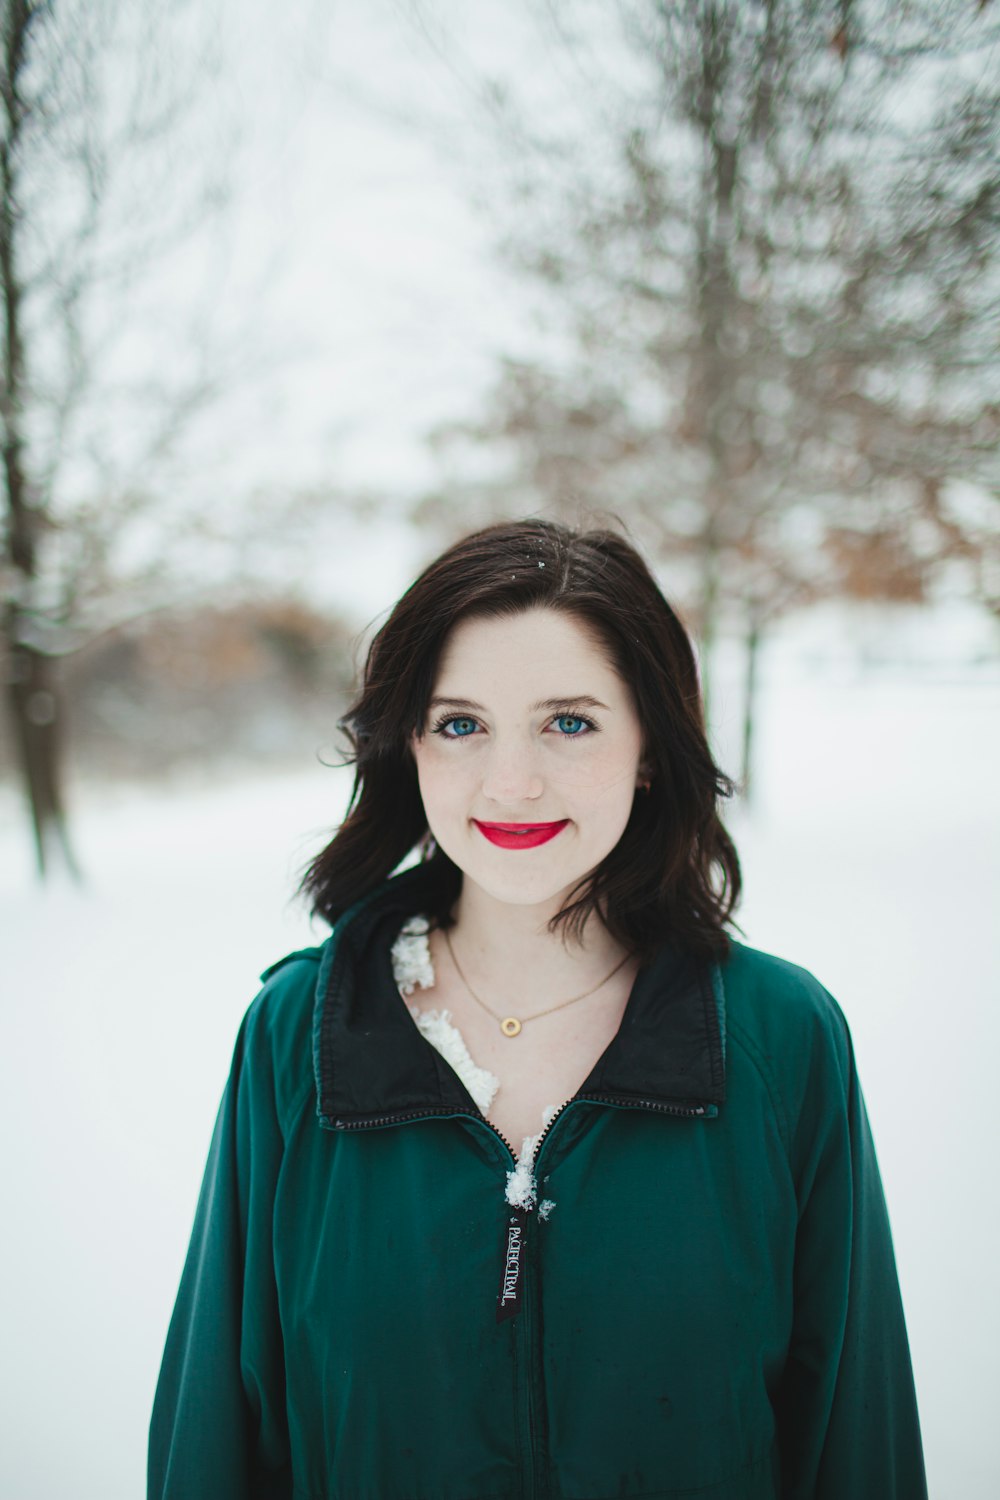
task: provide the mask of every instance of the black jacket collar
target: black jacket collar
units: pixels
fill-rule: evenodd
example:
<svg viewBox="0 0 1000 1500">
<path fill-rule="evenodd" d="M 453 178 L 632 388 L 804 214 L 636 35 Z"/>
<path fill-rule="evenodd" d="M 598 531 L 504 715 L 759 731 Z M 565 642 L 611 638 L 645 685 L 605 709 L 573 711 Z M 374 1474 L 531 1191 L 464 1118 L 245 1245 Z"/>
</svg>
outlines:
<svg viewBox="0 0 1000 1500">
<path fill-rule="evenodd" d="M 390 949 L 405 919 L 426 909 L 426 872 L 418 865 L 392 878 L 341 917 L 325 947 L 317 984 L 313 1031 L 314 1062 L 320 1123 L 332 1128 L 361 1127 L 437 1113 L 480 1113 L 464 1085 L 438 1052 L 419 1032 L 394 981 Z M 619 1029 L 578 1092 L 587 1098 L 656 1109 L 683 1107 L 686 1113 L 715 1114 L 724 1097 L 724 1025 L 718 972 L 710 962 L 690 957 L 667 942 L 637 976 Z"/>
</svg>

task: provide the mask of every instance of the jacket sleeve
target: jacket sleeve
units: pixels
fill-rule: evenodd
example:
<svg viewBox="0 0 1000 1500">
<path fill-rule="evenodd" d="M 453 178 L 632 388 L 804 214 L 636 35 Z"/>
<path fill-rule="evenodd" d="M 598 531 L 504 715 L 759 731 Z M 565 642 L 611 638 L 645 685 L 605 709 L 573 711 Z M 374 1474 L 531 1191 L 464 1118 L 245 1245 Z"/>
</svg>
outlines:
<svg viewBox="0 0 1000 1500">
<path fill-rule="evenodd" d="M 926 1500 L 927 1493 L 913 1377 L 886 1204 L 848 1027 L 836 1003 L 823 991 L 828 1008 L 818 1029 L 805 1071 L 793 1165 L 797 1178 L 799 1218 L 795 1257 L 793 1333 L 778 1406 L 784 1500 Z"/>
<path fill-rule="evenodd" d="M 243 1017 L 213 1133 L 189 1246 L 168 1331 L 152 1410 L 148 1452 L 148 1500 L 285 1500 L 291 1493 L 284 1394 L 284 1364 L 271 1244 L 275 1185 L 283 1151 L 273 1076 L 261 1013 L 262 993 Z"/>
</svg>

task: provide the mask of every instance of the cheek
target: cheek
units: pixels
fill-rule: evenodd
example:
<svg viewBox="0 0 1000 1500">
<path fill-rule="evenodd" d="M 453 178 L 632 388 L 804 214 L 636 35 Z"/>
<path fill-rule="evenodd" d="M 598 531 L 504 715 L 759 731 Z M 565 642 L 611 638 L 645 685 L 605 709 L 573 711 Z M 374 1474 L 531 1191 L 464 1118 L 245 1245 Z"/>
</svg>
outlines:
<svg viewBox="0 0 1000 1500">
<path fill-rule="evenodd" d="M 575 794 L 597 803 L 620 800 L 624 792 L 631 797 L 637 771 L 637 757 L 619 748 L 600 749 L 596 747 L 584 759 L 558 768 L 552 776 L 552 781 L 568 795 Z"/>
<path fill-rule="evenodd" d="M 425 745 L 414 752 L 419 787 L 426 810 L 432 813 L 434 809 L 447 807 L 450 802 L 455 801 L 462 782 L 461 770 L 447 753 L 437 746 Z"/>
</svg>

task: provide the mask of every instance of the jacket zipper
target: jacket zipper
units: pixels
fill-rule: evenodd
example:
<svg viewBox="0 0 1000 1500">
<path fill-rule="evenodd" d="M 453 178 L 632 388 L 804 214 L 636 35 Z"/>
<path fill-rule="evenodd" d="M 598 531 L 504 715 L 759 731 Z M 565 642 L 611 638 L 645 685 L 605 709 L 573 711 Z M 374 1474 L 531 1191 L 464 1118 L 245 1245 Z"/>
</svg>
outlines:
<svg viewBox="0 0 1000 1500">
<path fill-rule="evenodd" d="M 539 1136 L 532 1157 L 532 1169 L 536 1163 L 543 1143 L 556 1120 L 570 1104 L 578 1102 L 604 1103 L 617 1107 L 627 1107 L 640 1108 L 684 1118 L 704 1117 L 707 1108 L 703 1105 L 682 1105 L 649 1100 L 638 1100 L 624 1097 L 601 1094 L 584 1095 L 578 1094 L 566 1101 L 556 1110 Z"/>
<path fill-rule="evenodd" d="M 632 1098 L 601 1093 L 590 1095 L 579 1095 L 574 1097 L 590 1102 L 605 1103 L 618 1107 L 640 1108 L 686 1118 L 704 1117 L 707 1113 L 707 1107 L 703 1104 L 684 1105 L 675 1103 Z"/>
<path fill-rule="evenodd" d="M 436 1116 L 445 1116 L 469 1118 L 483 1124 L 502 1141 L 516 1165 L 518 1158 L 507 1138 L 482 1114 L 444 1106 L 425 1106 L 416 1110 L 348 1120 L 335 1120 L 335 1129 L 342 1130 L 374 1128 Z M 604 1103 L 619 1107 L 641 1108 L 683 1117 L 700 1117 L 706 1114 L 705 1105 L 682 1105 L 601 1094 L 585 1095 L 578 1094 L 565 1101 L 555 1112 L 539 1136 L 532 1158 L 532 1165 L 537 1158 L 540 1147 L 556 1120 L 569 1104 L 577 1102 Z"/>
<path fill-rule="evenodd" d="M 522 1416 L 527 1452 L 522 1493 L 525 1500 L 532 1500 L 541 1490 L 544 1480 L 536 1399 L 533 1388 L 537 1377 L 537 1351 L 534 1347 L 535 1298 L 538 1292 L 537 1277 L 528 1266 L 538 1258 L 533 1232 L 530 1252 L 523 1246 L 525 1283 L 522 1294 L 521 1313 L 513 1333 L 521 1352 L 520 1363 L 523 1389 Z M 555 1111 L 537 1139 L 530 1164 L 533 1181 L 541 1148 L 557 1119 L 572 1104 L 582 1102 L 602 1103 L 617 1107 L 643 1108 L 681 1118 L 704 1117 L 707 1111 L 704 1105 L 684 1105 L 601 1094 L 578 1095 L 567 1100 Z M 334 1123 L 339 1130 L 375 1128 L 421 1119 L 445 1116 L 470 1118 L 483 1125 L 503 1143 L 514 1167 L 519 1159 L 509 1141 L 480 1111 L 475 1114 L 448 1106 L 426 1106 L 422 1109 Z M 537 1201 L 538 1187 L 536 1180 L 535 1189 Z"/>
<path fill-rule="evenodd" d="M 522 1317 L 518 1318 L 521 1328 L 515 1331 L 515 1337 L 520 1337 L 523 1361 L 525 1422 L 528 1442 L 528 1460 L 523 1491 L 524 1500 L 531 1500 L 544 1490 L 544 1458 L 540 1447 L 538 1411 L 541 1400 L 534 1392 L 541 1350 L 535 1348 L 534 1326 L 538 1293 L 538 1247 L 535 1243 L 537 1236 L 533 1231 L 530 1236 L 531 1249 L 526 1260 L 525 1272 L 530 1278 L 524 1288 Z M 623 1096 L 578 1094 L 563 1103 L 551 1117 L 536 1141 L 530 1164 L 537 1199 L 541 1192 L 535 1171 L 543 1145 L 557 1119 L 570 1105 L 581 1102 L 604 1103 L 612 1106 L 642 1108 L 681 1118 L 698 1118 L 706 1116 L 706 1106 L 698 1104 L 685 1105 L 630 1099 Z"/>
<path fill-rule="evenodd" d="M 381 1127 L 421 1119 L 442 1116 L 449 1116 L 455 1118 L 470 1118 L 486 1126 L 503 1143 L 511 1157 L 512 1161 L 516 1166 L 517 1158 L 509 1141 L 502 1134 L 485 1116 L 451 1106 L 426 1106 L 417 1110 L 349 1120 L 337 1120 L 333 1123 L 336 1129 L 346 1131 Z"/>
</svg>

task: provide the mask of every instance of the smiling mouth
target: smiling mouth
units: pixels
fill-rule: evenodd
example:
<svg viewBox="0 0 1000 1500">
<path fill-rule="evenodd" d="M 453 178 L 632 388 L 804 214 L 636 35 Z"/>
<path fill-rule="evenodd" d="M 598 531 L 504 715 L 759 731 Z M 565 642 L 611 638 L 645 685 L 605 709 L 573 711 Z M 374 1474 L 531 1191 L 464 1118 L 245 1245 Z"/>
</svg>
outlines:
<svg viewBox="0 0 1000 1500">
<path fill-rule="evenodd" d="M 539 832 L 560 828 L 567 820 L 560 820 L 555 822 L 539 823 L 486 823 L 476 820 L 481 828 L 510 833 Z"/>
<path fill-rule="evenodd" d="M 491 843 L 506 848 L 532 848 L 551 840 L 568 825 L 568 819 L 548 823 L 516 824 L 505 823 L 501 824 L 485 823 L 474 819 L 473 821 L 483 836 Z"/>
</svg>

